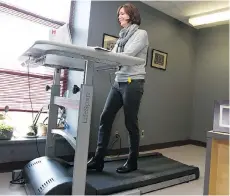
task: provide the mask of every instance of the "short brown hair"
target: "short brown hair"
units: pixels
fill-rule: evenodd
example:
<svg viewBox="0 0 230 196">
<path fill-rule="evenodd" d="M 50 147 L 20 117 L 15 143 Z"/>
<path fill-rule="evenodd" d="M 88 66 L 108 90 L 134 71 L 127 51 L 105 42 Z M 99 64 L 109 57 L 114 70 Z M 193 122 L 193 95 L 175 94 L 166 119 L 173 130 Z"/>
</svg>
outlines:
<svg viewBox="0 0 230 196">
<path fill-rule="evenodd" d="M 123 5 L 118 8 L 117 13 L 117 17 L 119 16 L 119 12 L 121 8 L 125 8 L 124 9 L 126 13 L 127 14 L 128 14 L 130 18 L 129 22 L 132 22 L 130 23 L 140 25 L 141 23 L 141 19 L 139 11 L 134 5 L 130 3 L 127 3 Z"/>
</svg>

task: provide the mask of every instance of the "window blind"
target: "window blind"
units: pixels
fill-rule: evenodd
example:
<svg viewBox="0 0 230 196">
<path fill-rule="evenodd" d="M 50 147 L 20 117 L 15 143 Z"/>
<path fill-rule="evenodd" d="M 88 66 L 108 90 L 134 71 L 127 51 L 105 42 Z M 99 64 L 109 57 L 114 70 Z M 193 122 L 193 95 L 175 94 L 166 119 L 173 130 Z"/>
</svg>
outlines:
<svg viewBox="0 0 230 196">
<path fill-rule="evenodd" d="M 51 88 L 53 81 L 53 76 L 48 74 L 44 75 L 35 74 L 9 70 L 5 69 L 0 69 L 0 110 L 4 110 L 5 105 L 9 105 L 10 111 L 35 112 L 39 111 L 44 105 L 48 105 L 50 100 L 50 91 L 46 91 L 46 87 L 48 84 Z M 63 71 L 60 84 L 60 96 L 64 96 L 63 95 L 67 88 L 67 70 L 61 70 Z"/>
</svg>

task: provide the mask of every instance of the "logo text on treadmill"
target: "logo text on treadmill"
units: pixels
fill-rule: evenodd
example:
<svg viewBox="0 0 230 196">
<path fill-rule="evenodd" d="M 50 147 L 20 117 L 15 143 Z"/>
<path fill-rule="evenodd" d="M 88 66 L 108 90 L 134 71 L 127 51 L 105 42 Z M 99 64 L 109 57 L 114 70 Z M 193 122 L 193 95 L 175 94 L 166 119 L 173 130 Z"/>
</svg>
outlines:
<svg viewBox="0 0 230 196">
<path fill-rule="evenodd" d="M 90 104 L 90 100 L 91 96 L 89 92 L 87 92 L 85 98 L 85 103 L 83 107 L 83 119 L 82 123 L 87 123 L 88 122 L 89 112 Z"/>
</svg>

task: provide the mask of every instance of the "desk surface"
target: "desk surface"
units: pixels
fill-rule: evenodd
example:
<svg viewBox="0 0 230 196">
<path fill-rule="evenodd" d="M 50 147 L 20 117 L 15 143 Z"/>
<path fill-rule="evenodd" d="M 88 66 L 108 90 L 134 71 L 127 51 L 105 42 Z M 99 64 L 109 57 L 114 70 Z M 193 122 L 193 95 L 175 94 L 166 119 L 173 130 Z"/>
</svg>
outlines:
<svg viewBox="0 0 230 196">
<path fill-rule="evenodd" d="M 25 53 L 21 55 L 19 59 L 20 61 L 24 61 L 28 59 L 30 57 L 35 58 L 39 58 L 45 55 L 52 54 L 61 55 L 59 56 L 76 58 L 86 60 L 90 60 L 98 63 L 102 63 L 110 65 L 124 65 L 131 66 L 145 64 L 145 60 L 140 58 L 130 56 L 117 53 L 110 52 L 101 50 L 96 50 L 95 47 L 84 47 L 68 44 L 64 44 L 56 42 L 39 40 L 34 43 Z"/>
<path fill-rule="evenodd" d="M 213 130 L 209 131 L 208 130 L 207 137 L 211 138 L 222 139 L 224 139 L 229 140 L 230 134 L 228 133 L 220 132 Z"/>
</svg>

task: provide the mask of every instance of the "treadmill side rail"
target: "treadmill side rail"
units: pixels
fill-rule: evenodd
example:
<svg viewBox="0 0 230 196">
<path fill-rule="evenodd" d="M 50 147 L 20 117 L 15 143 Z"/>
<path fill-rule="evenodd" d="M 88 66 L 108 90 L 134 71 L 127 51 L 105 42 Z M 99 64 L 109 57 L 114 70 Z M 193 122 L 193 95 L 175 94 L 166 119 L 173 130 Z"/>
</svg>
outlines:
<svg viewBox="0 0 230 196">
<path fill-rule="evenodd" d="M 67 142 L 71 145 L 74 150 L 75 150 L 76 146 L 76 141 L 72 135 L 67 132 L 60 129 L 52 129 L 52 133 L 58 135 L 59 135 L 66 139 Z"/>
</svg>

